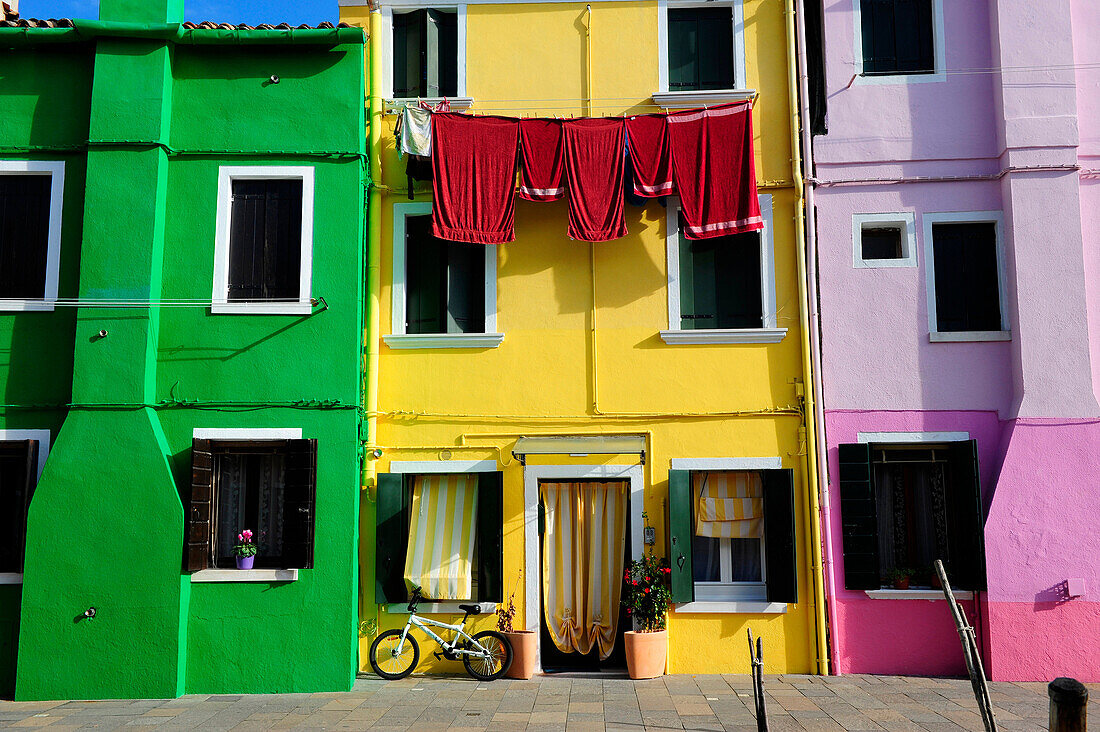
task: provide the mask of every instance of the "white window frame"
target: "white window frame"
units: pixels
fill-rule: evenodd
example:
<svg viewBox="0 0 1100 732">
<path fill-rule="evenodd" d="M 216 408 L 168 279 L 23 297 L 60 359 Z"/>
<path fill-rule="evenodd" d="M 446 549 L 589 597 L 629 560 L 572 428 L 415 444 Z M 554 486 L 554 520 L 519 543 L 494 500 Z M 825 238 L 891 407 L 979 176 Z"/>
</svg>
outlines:
<svg viewBox="0 0 1100 732">
<path fill-rule="evenodd" d="M 973 211 L 969 212 L 949 212 L 927 213 L 922 214 L 923 234 L 923 247 L 929 334 L 930 342 L 1011 341 L 1011 333 L 1007 296 L 1007 274 L 1004 244 L 1004 217 L 1002 211 Z M 933 225 L 944 223 L 995 223 L 996 252 L 1001 328 L 997 331 L 966 331 L 942 332 L 938 330 L 937 322 L 933 236 Z"/>
<path fill-rule="evenodd" d="M 462 348 L 496 348 L 503 342 L 504 334 L 497 331 L 497 245 L 485 245 L 484 298 L 485 321 L 484 332 L 478 333 L 406 334 L 406 285 L 407 281 L 406 244 L 406 219 L 411 216 L 431 215 L 433 202 L 424 202 L 398 203 L 393 205 L 393 235 L 391 253 L 392 271 L 391 334 L 383 336 L 383 341 L 392 349 Z"/>
<path fill-rule="evenodd" d="M 38 442 L 38 456 L 36 470 L 36 484 L 40 480 L 50 449 L 51 433 L 49 429 L 0 429 L 0 441 L 11 441 L 34 440 Z M 0 573 L 0 585 L 21 585 L 24 577 L 23 573 Z"/>
<path fill-rule="evenodd" d="M 219 173 L 214 256 L 213 284 L 211 313 L 219 314 L 307 315 L 312 312 L 311 293 L 314 216 L 314 166 L 219 166 Z M 301 180 L 303 189 L 301 233 L 300 238 L 300 282 L 297 302 L 228 302 L 228 296 L 232 202 L 232 183 L 236 180 Z"/>
<path fill-rule="evenodd" d="M 915 215 L 913 212 L 899 212 L 895 213 L 867 213 L 853 214 L 853 267 L 858 268 L 896 268 L 917 266 L 917 253 Z M 895 259 L 864 259 L 862 255 L 862 230 L 870 228 L 897 228 L 900 232 L 902 251 L 902 257 Z"/>
<path fill-rule="evenodd" d="M 58 294 L 61 234 L 64 197 L 65 163 L 58 161 L 0 160 L 0 175 L 29 175 L 50 176 L 51 180 L 44 294 L 42 299 L 28 299 L 22 298 L 0 299 L 0 312 L 16 312 L 25 311 L 46 312 L 53 311 Z"/>
<path fill-rule="evenodd" d="M 393 82 L 394 65 L 393 60 L 393 15 L 424 9 L 432 9 L 448 12 L 453 10 L 457 15 L 457 96 L 447 98 L 452 111 L 462 111 L 472 106 L 473 100 L 467 96 L 466 83 L 467 4 L 437 3 L 422 0 L 404 0 L 393 4 L 379 2 L 382 30 L 382 87 L 381 92 L 383 99 L 394 101 L 403 101 L 394 99 Z M 434 103 L 442 101 L 441 97 L 431 98 L 423 97 L 423 101 Z"/>
<path fill-rule="evenodd" d="M 943 6 L 943 0 L 932 0 L 934 59 L 935 68 L 932 73 L 911 74 L 865 75 L 862 41 L 862 23 L 861 0 L 853 0 L 854 32 L 854 54 L 855 72 L 854 83 L 860 85 L 890 85 L 946 82 L 946 70 L 945 28 Z"/>
<path fill-rule="evenodd" d="M 659 90 L 652 96 L 659 105 L 669 107 L 740 101 L 752 95 L 745 96 L 747 81 L 743 0 L 658 0 L 658 49 L 659 65 L 658 70 Z M 730 7 L 732 11 L 732 28 L 734 75 L 734 85 L 732 89 L 720 90 L 678 91 L 669 91 L 669 68 L 668 9 L 699 8 L 703 7 Z"/>
<path fill-rule="evenodd" d="M 660 336 L 665 343 L 672 345 L 695 344 L 774 344 L 782 341 L 789 329 L 777 327 L 777 317 L 772 199 L 772 194 L 760 194 L 759 203 L 764 225 L 760 233 L 761 290 L 763 319 L 763 328 L 681 330 L 679 223 L 679 198 L 668 197 L 666 215 L 666 252 L 669 329 L 660 331 Z"/>
</svg>

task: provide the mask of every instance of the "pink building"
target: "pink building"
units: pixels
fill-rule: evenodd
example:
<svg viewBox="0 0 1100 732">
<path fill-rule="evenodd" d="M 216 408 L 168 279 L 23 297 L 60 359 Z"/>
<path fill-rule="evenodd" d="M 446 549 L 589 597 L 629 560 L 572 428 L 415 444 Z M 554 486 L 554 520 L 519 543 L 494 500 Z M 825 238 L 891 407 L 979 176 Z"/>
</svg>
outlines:
<svg viewBox="0 0 1100 732">
<path fill-rule="evenodd" d="M 971 0 L 823 0 L 824 94 L 828 131 L 817 129 L 813 142 L 828 487 L 824 516 L 833 667 L 838 673 L 965 674 L 959 640 L 941 592 L 931 587 L 930 562 L 942 557 L 971 622 L 982 636 L 986 669 L 995 680 L 1048 680 L 1060 674 L 1100 682 L 1100 266 L 1100 6 L 1092 0 Z"/>
</svg>

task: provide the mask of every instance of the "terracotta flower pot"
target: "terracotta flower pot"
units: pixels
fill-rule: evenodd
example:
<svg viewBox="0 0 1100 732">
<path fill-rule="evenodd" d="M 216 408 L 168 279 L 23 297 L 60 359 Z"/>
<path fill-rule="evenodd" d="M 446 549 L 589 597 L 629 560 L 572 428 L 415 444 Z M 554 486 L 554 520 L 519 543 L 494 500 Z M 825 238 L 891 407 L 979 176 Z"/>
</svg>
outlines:
<svg viewBox="0 0 1100 732">
<path fill-rule="evenodd" d="M 900 590 L 905 590 L 909 589 L 910 581 L 910 577 L 902 577 L 894 580 L 894 588 Z"/>
<path fill-rule="evenodd" d="M 536 646 L 536 632 L 528 630 L 503 632 L 510 643 L 513 651 L 513 658 L 510 668 L 505 674 L 508 678 L 521 679 L 531 679 L 534 674 L 537 659 Z"/>
<path fill-rule="evenodd" d="M 647 632 L 627 631 L 624 635 L 625 653 L 629 675 L 631 679 L 642 679 L 655 678 L 664 674 L 667 651 L 667 629 L 656 632 Z"/>
</svg>

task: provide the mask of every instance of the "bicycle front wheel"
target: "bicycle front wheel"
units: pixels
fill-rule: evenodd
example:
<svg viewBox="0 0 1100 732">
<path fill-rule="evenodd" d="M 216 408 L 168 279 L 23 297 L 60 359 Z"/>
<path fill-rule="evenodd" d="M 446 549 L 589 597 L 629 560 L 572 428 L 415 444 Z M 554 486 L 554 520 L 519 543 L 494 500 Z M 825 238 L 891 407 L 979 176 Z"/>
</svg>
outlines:
<svg viewBox="0 0 1100 732">
<path fill-rule="evenodd" d="M 390 680 L 398 680 L 406 677 L 416 668 L 419 658 L 419 648 L 417 643 L 411 635 L 406 636 L 403 646 L 401 643 L 402 629 L 390 629 L 379 635 L 370 648 L 369 659 L 372 668 L 380 677 Z"/>
<path fill-rule="evenodd" d="M 484 655 L 462 655 L 463 663 L 468 673 L 476 679 L 484 681 L 494 680 L 504 675 L 511 666 L 513 655 L 513 651 L 509 642 L 503 635 L 495 631 L 483 631 L 473 636 L 474 640 L 488 653 Z M 467 643 L 467 650 L 474 650 L 477 646 Z"/>
</svg>

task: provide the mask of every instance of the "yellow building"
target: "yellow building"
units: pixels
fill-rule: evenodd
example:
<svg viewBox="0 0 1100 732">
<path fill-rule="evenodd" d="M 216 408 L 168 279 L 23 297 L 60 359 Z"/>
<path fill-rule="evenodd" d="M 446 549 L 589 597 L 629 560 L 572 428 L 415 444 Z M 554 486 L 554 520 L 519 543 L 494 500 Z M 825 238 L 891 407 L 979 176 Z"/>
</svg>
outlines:
<svg viewBox="0 0 1100 732">
<path fill-rule="evenodd" d="M 375 631 L 404 624 L 404 586 L 400 581 L 409 545 L 410 500 L 446 483 L 430 476 L 465 474 L 476 487 L 475 547 L 458 598 L 420 607 L 453 618 L 464 593 L 488 610 L 514 593 L 518 628 L 540 630 L 540 660 L 545 670 L 611 668 L 621 661 L 621 633 L 627 622 L 617 622 L 609 659 L 562 652 L 545 629 L 544 592 L 561 605 L 562 582 L 612 592 L 622 574 L 590 580 L 594 566 L 544 570 L 541 555 L 549 546 L 545 499 L 601 483 L 627 506 L 620 523 L 578 540 L 576 525 L 563 529 L 572 541 L 624 542 L 628 558 L 649 550 L 671 560 L 676 604 L 668 617 L 669 673 L 748 673 L 745 628 L 764 638 L 766 673 L 813 673 L 827 670 L 816 517 L 813 433 L 807 433 L 805 314 L 800 259 L 801 181 L 792 147 L 793 17 L 787 0 L 678 0 L 438 4 L 341 1 L 341 20 L 370 29 L 371 175 L 376 183 L 370 201 L 372 323 L 366 342 L 371 420 L 361 532 L 362 668 Z M 447 96 L 452 110 L 516 116 L 607 116 L 699 107 L 754 97 L 756 171 L 765 230 L 697 245 L 680 239 L 676 198 L 625 207 L 629 236 L 595 245 L 566 237 L 567 204 L 516 201 L 516 241 L 495 246 L 434 245 L 423 222 L 431 210 L 431 183 L 410 186 L 395 146 L 394 129 L 401 96 Z M 758 518 L 734 539 L 700 536 L 698 508 L 710 485 L 746 485 Z M 457 663 L 432 659 L 426 640 L 419 670 L 462 670 Z M 488 612 L 475 620 L 477 630 L 496 627 Z M 591 519 L 591 502 L 577 498 L 578 512 Z M 573 599 L 598 606 L 607 597 Z"/>
</svg>

